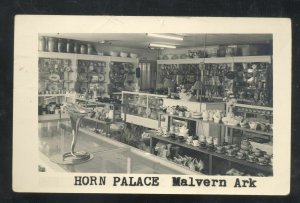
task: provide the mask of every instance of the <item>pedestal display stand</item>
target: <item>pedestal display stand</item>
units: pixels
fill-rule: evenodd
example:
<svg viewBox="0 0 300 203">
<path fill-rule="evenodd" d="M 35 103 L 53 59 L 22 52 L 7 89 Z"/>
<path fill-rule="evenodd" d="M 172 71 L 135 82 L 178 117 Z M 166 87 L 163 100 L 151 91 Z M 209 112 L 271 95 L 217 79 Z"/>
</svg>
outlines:
<svg viewBox="0 0 300 203">
<path fill-rule="evenodd" d="M 73 138 L 72 140 L 71 147 L 71 151 L 63 154 L 64 155 L 56 155 L 51 157 L 51 161 L 52 161 L 59 164 L 78 164 L 86 162 L 92 159 L 94 157 L 91 153 L 83 151 L 75 151 L 75 147 L 77 142 L 78 132 L 79 134 L 79 128 L 83 118 L 88 114 L 87 110 L 72 104 L 67 107 L 68 112 L 70 116 L 72 131 Z"/>
</svg>

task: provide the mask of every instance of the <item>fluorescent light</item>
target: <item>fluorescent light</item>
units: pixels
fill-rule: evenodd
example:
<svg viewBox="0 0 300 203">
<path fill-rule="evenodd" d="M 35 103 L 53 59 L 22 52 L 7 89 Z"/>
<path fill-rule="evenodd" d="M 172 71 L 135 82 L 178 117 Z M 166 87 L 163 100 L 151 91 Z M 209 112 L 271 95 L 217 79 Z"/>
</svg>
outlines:
<svg viewBox="0 0 300 203">
<path fill-rule="evenodd" d="M 172 45 L 158 44 L 150 43 L 149 46 L 151 47 L 155 47 L 168 48 L 175 48 L 177 47 Z"/>
<path fill-rule="evenodd" d="M 152 37 L 155 37 L 169 39 L 182 41 L 183 39 L 183 37 L 175 36 L 166 35 L 158 34 L 150 33 L 145 34 Z"/>
</svg>

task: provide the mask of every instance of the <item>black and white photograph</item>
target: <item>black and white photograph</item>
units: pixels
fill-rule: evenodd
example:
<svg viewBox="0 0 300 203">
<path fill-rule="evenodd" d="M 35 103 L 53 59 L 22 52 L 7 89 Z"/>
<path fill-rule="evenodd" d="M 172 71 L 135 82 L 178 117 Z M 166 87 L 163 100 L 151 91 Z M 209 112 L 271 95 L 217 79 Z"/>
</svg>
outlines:
<svg viewBox="0 0 300 203">
<path fill-rule="evenodd" d="M 199 193 L 226 194 L 272 194 L 274 184 L 283 186 L 282 193 L 288 193 L 289 187 L 290 138 L 289 127 L 283 124 L 290 122 L 289 98 L 283 96 L 289 94 L 290 58 L 288 61 L 290 44 L 281 45 L 283 37 L 289 39 L 290 30 L 280 29 L 282 25 L 288 28 L 288 23 L 271 20 L 248 19 L 252 26 L 240 27 L 241 22 L 234 19 L 191 19 L 167 18 L 163 20 L 149 17 L 144 23 L 144 18 L 128 17 L 123 22 L 122 17 L 94 17 L 83 27 L 86 18 L 75 17 L 59 18 L 49 16 L 34 22 L 39 26 L 43 20 L 48 21 L 56 20 L 57 24 L 52 28 L 36 27 L 29 36 L 32 43 L 31 53 L 21 50 L 26 44 L 26 34 L 16 34 L 15 86 L 16 100 L 14 104 L 15 122 L 22 125 L 14 131 L 14 139 L 22 137 L 21 129 L 32 128 L 26 144 L 19 139 L 13 144 L 23 149 L 14 148 L 14 177 L 16 187 L 23 191 L 32 190 L 55 192 L 161 193 L 166 194 L 170 193 L 191 194 Z M 24 184 L 25 179 L 20 180 L 22 169 L 16 167 L 28 148 L 35 154 L 29 158 L 30 166 L 23 168 L 36 176 L 33 184 L 28 190 Z M 26 25 L 16 22 L 16 33 L 22 31 Z M 29 108 L 21 115 L 16 112 L 22 107 Z M 219 26 L 223 23 L 231 26 L 223 29 Z M 90 27 L 92 21 L 100 24 Z M 175 28 L 176 24 L 180 24 L 183 28 Z M 270 27 L 262 30 L 267 23 Z M 26 92 L 30 92 L 30 96 L 26 97 Z M 285 69 L 284 74 L 278 69 Z M 21 15 L 16 19 L 22 21 Z M 199 24 L 216 26 L 200 26 Z M 68 28 L 64 26 L 69 21 Z M 30 61 L 34 61 L 29 67 Z"/>
</svg>

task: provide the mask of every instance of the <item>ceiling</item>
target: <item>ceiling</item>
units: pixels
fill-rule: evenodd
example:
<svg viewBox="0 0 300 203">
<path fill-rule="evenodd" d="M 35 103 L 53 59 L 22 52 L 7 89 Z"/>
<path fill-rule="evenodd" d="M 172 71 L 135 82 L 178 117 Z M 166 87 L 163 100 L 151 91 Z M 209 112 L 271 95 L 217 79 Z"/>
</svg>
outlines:
<svg viewBox="0 0 300 203">
<path fill-rule="evenodd" d="M 159 38 L 151 37 L 147 36 L 146 33 L 61 33 L 57 34 L 46 34 L 49 36 L 54 36 L 58 37 L 84 41 L 95 42 L 100 42 L 104 40 L 107 44 L 114 46 L 118 46 L 132 48 L 148 48 L 149 43 L 160 43 L 174 45 L 178 48 L 197 47 L 205 45 L 203 44 L 210 45 L 226 45 L 247 44 L 268 43 L 272 43 L 272 34 L 193 34 L 189 33 L 179 34 L 179 33 L 170 35 L 179 35 L 183 36 L 183 41 L 179 41 Z"/>
</svg>

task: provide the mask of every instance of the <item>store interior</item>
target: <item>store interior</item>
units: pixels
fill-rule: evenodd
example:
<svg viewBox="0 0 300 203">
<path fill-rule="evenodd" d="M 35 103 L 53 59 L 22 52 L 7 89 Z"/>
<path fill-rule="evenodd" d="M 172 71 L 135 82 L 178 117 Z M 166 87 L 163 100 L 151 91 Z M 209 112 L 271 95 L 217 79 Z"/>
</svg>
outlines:
<svg viewBox="0 0 300 203">
<path fill-rule="evenodd" d="M 99 173 L 179 174 L 227 175 L 250 176 L 273 176 L 273 111 L 272 34 L 262 34 L 153 33 L 40 33 L 38 40 L 38 95 L 39 149 L 40 155 L 39 172 L 53 171 Z"/>
</svg>

